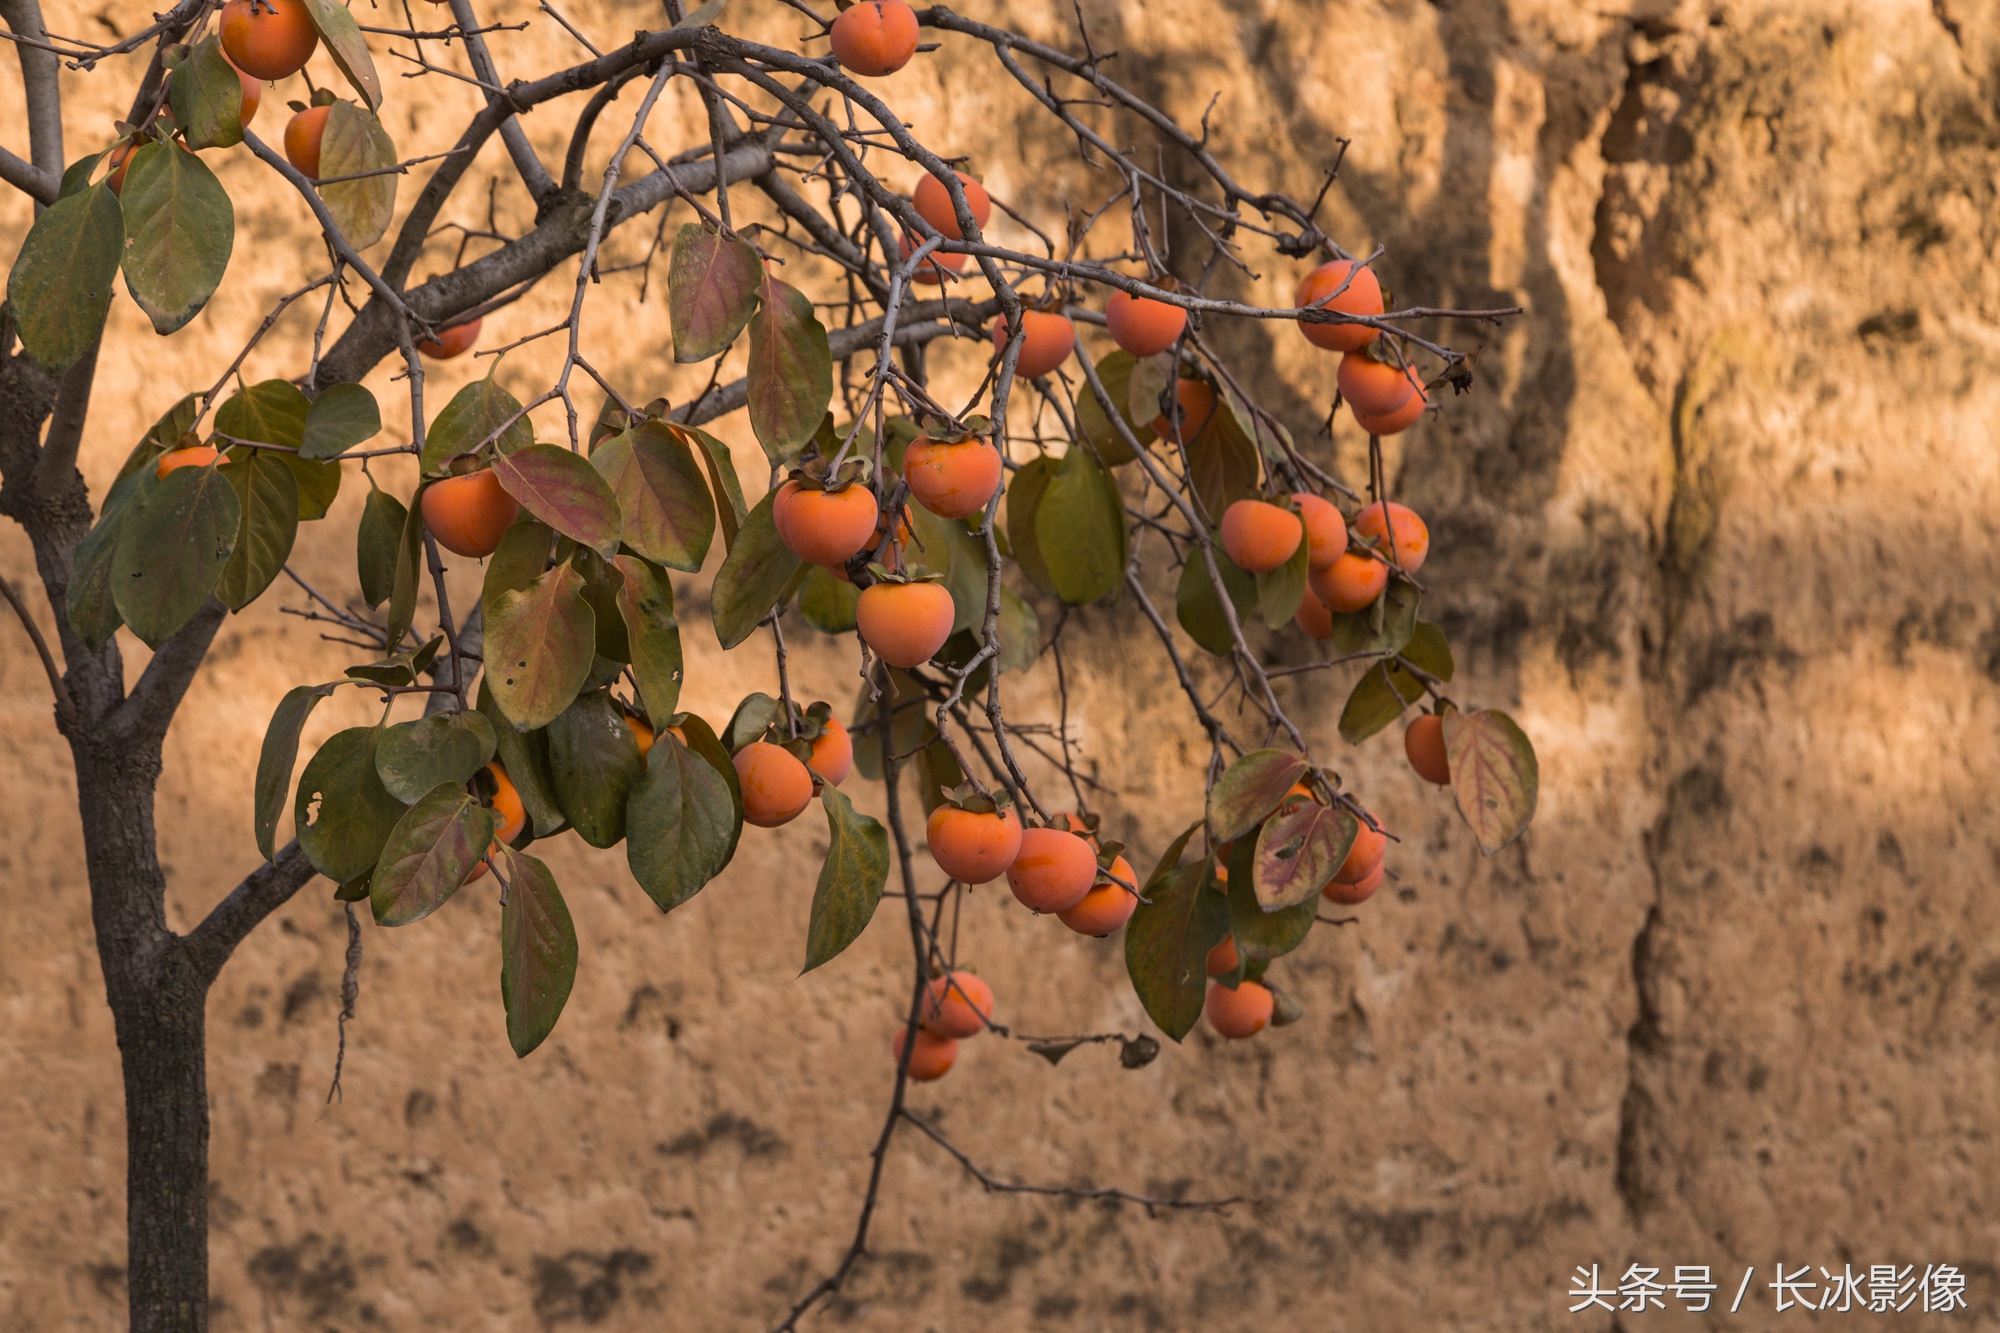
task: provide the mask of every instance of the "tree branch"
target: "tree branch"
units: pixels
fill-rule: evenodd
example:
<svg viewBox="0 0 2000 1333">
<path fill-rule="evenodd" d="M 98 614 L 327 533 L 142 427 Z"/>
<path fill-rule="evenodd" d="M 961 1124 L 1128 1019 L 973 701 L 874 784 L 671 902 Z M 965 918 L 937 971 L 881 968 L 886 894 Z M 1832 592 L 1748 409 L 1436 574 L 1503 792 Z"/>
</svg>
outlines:
<svg viewBox="0 0 2000 1333">
<path fill-rule="evenodd" d="M 537 203 L 558 187 L 527 138 L 518 116 L 510 111 L 499 126 L 502 141 L 530 195 Z M 502 87 L 500 77 L 482 36 L 469 0 L 451 0 L 451 10 L 460 29 L 475 73 L 482 81 L 496 88 Z M 504 104 L 505 98 L 488 94 L 489 105 Z"/>
<path fill-rule="evenodd" d="M 274 859 L 249 874 L 185 937 L 188 954 L 205 982 L 212 982 L 240 942 L 270 914 L 290 900 L 317 873 L 295 839 L 282 846 Z"/>
<path fill-rule="evenodd" d="M 66 734 L 73 729 L 78 719 L 75 705 L 48 645 L 32 615 L 15 588 L 4 576 L 0 576 L 0 593 L 12 606 L 41 658 L 54 693 L 56 708 Z"/>
<path fill-rule="evenodd" d="M 59 80 L 60 60 L 52 51 L 16 42 L 21 66 L 31 148 L 31 164 L 9 153 L 0 156 L 0 176 L 45 204 L 53 204 L 65 165 Z M 0 0 L 0 16 L 15 35 L 44 42 L 48 39 L 38 0 Z"/>
<path fill-rule="evenodd" d="M 158 647 L 127 699 L 109 716 L 108 725 L 115 734 L 156 741 L 163 737 L 228 611 L 219 599 L 211 595 L 191 619 Z"/>
</svg>

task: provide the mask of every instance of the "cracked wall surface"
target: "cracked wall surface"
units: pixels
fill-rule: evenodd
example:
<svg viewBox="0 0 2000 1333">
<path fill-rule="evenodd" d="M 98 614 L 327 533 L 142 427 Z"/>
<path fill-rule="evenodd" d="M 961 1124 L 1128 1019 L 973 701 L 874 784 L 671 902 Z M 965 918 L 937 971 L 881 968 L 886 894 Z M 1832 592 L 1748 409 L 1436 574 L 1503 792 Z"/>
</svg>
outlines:
<svg viewBox="0 0 2000 1333">
<path fill-rule="evenodd" d="M 1160 1215 L 984 1194 L 941 1152 L 911 1136 L 892 1148 L 872 1253 L 820 1327 L 1637 1329 L 1566 1309 L 1574 1266 L 1955 1263 L 1970 1275 L 1966 1327 L 2000 1327 L 1995 1138 L 2000 745 L 2000 560 L 2000 257 L 2000 6 L 1983 0 L 1247 0 L 1090 0 L 1081 7 L 1120 76 L 1194 122 L 1216 93 L 1215 147 L 1240 177 L 1310 196 L 1341 138 L 1351 141 L 1325 215 L 1402 299 L 1527 312 L 1508 324 L 1435 330 L 1478 353 L 1473 393 L 1387 448 L 1397 492 L 1431 520 L 1430 602 L 1459 651 L 1462 696 L 1510 708 L 1537 740 L 1543 805 L 1534 831 L 1490 861 L 1387 736 L 1345 753 L 1335 731 L 1346 679 L 1292 677 L 1296 711 L 1402 837 L 1396 886 L 1281 966 L 1308 1019 L 1227 1048 L 1201 1032 L 1136 1074 L 1089 1047 L 1052 1069 L 1020 1048 L 980 1041 L 915 1103 L 999 1177 L 1256 1198 L 1221 1217 Z M 553 1039 L 526 1063 L 507 1053 L 497 998 L 494 904 L 475 893 L 409 931 L 370 931 L 341 1103 L 325 1107 L 345 931 L 323 883 L 307 889 L 231 961 L 209 1005 L 216 1329 L 731 1329 L 768 1325 L 840 1255 L 867 1173 L 908 944 L 881 921 L 836 965 L 795 977 L 823 831 L 805 821 L 746 843 L 727 875 L 664 920 L 631 884 L 621 857 L 563 843 L 550 853 L 583 937 L 583 976 Z M 0 1327 L 35 1331 L 116 1328 L 123 1295 L 121 1098 L 87 908 L 69 775 L 36 662 L 15 627 L 0 629 L 0 787 L 16 817 L 1 844 Z M 159 807 L 175 924 L 187 927 L 253 863 L 246 778 L 277 696 L 348 659 L 265 606 L 229 622 L 171 740 Z M 1151 859 L 1196 812 L 1204 748 L 1134 607 L 1082 611 L 1066 653 L 1073 720 L 1108 786 L 1107 824 Z M 228 358 L 260 310 L 311 272 L 303 214 L 237 154 L 217 164 L 239 205 L 237 264 L 211 312 L 165 343 L 121 302 L 83 463 L 99 490 L 143 425 Z M 1140 1029 L 1116 942 L 1080 941 L 982 890 L 961 927 L 1009 1022 L 1038 1032 Z M 950 75 L 949 50 L 891 85 L 899 106 L 957 151 L 1001 141 L 982 164 L 996 194 L 1044 219 L 1102 192 L 1010 88 Z M 1303 438 L 1325 414 L 1332 368 L 1286 326 L 1249 322 L 1214 334 Z M 682 400 L 704 376 L 665 364 L 666 312 L 631 289 L 598 346 L 606 372 Z M 716 717 L 774 672 L 719 653 L 689 590 L 689 706 Z M 344 586 L 359 478 L 302 545 L 306 576 Z M 412 144 L 472 104 L 434 79 L 396 88 L 390 129 Z M 802 690 L 849 706 L 850 648 L 808 636 L 793 661 Z M 1067 43 L 1067 4 L 961 7 Z M 562 317 L 566 275 L 494 323 L 509 340 Z M 609 43 L 657 11 L 601 1 L 564 9 Z M 522 68 L 575 57 L 544 21 L 498 52 Z M 294 373 L 310 334 L 287 323 L 252 360 L 255 376 Z M 1294 273 L 1263 259 L 1219 287 L 1274 304 Z M 70 108 L 74 152 L 117 115 L 110 93 Z M 794 16 L 738 1 L 748 27 L 791 43 Z M 1022 679 L 1019 715 L 1054 706 L 1048 665 Z M 1325 451 L 1358 478 L 1365 444 L 1344 421 Z M 971 350 L 936 353 L 939 376 L 977 381 Z M 529 125 L 546 157 L 561 151 L 560 109 Z M 3 531 L 0 569 L 28 576 L 26 544 Z M 364 718 L 327 704 L 307 743 Z M 28 217 L 14 199 L 0 206 L 9 254 Z M 748 475 L 758 451 L 739 421 L 726 431 Z M 89 11 L 52 5 L 52 27 L 89 30 Z M 531 347 L 502 374 L 547 377 Z M 432 396 L 484 371 L 453 362 Z M 395 430 L 398 390 L 372 376 Z"/>
</svg>

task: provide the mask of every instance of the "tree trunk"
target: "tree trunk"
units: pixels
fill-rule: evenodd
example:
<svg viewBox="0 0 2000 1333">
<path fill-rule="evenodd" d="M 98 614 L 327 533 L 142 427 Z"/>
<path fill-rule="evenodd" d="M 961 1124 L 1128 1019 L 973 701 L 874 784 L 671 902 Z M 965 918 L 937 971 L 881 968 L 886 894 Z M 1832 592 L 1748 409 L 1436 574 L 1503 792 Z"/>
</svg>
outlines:
<svg viewBox="0 0 2000 1333">
<path fill-rule="evenodd" d="M 128 1284 L 132 1333 L 205 1333 L 208 1319 L 207 1206 L 209 1117 L 205 1075 L 205 1008 L 208 980 L 164 919 L 164 878 L 156 856 L 153 804 L 160 764 L 157 749 L 139 741 L 136 754 L 96 734 L 73 740 L 98 950 L 121 1055 L 127 1119 Z"/>
</svg>

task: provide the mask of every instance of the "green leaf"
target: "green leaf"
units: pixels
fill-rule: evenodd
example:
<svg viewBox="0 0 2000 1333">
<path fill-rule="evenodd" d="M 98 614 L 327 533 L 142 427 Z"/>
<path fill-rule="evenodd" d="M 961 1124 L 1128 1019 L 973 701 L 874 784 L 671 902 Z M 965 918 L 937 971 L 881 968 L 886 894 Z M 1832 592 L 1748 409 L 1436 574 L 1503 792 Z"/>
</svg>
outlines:
<svg viewBox="0 0 2000 1333">
<path fill-rule="evenodd" d="M 365 501 L 357 532 L 357 560 L 359 583 L 365 603 L 372 611 L 391 596 L 396 570 L 398 549 L 410 512 L 394 495 L 372 487 Z"/>
<path fill-rule="evenodd" d="M 101 152 L 75 160 L 64 170 L 59 186 L 59 199 L 65 199 L 90 189 L 89 181 L 106 152 Z"/>
<path fill-rule="evenodd" d="M 550 771 L 559 808 L 585 842 L 596 848 L 610 848 L 625 836 L 627 798 L 645 766 L 634 735 L 604 689 L 582 694 L 547 727 Z"/>
<path fill-rule="evenodd" d="M 1267 625 L 1275 629 L 1284 629 L 1292 620 L 1309 589 L 1309 544 L 1302 539 L 1290 560 L 1275 569 L 1255 575 L 1259 611 Z"/>
<path fill-rule="evenodd" d="M 889 838 L 881 822 L 855 811 L 849 798 L 831 784 L 824 786 L 821 797 L 828 823 L 830 843 L 817 883 L 811 909 L 804 972 L 809 972 L 837 956 L 858 938 L 872 918 L 886 883 L 889 866 Z"/>
<path fill-rule="evenodd" d="M 345 884 L 375 865 L 405 809 L 383 786 L 374 764 L 379 732 L 375 727 L 357 727 L 338 732 L 321 747 L 304 769 L 293 804 L 297 839 L 314 867 L 329 878 Z"/>
<path fill-rule="evenodd" d="M 568 909 L 546 864 L 530 855 L 512 854 L 513 875 L 502 911 L 502 995 L 510 1043 L 518 1057 L 525 1057 L 543 1042 L 559 1018 L 573 987 L 578 957 L 577 937 Z"/>
<path fill-rule="evenodd" d="M 1002 672 L 1028 670 L 1036 663 L 1041 649 L 1041 630 L 1038 612 L 1009 588 L 1002 587 L 998 626 L 1000 646 L 998 666 Z"/>
<path fill-rule="evenodd" d="M 618 555 L 612 562 L 623 577 L 617 598 L 617 608 L 625 626 L 631 667 L 645 710 L 656 732 L 663 729 L 677 708 L 683 676 L 684 661 L 671 584 L 666 572 L 632 555 Z"/>
<path fill-rule="evenodd" d="M 1177 587 L 1175 616 L 1182 627 L 1198 645 L 1218 656 L 1228 656 L 1235 644 L 1222 604 L 1199 549 L 1192 548 L 1187 551 Z M 1218 544 L 1213 551 L 1216 566 L 1237 616 L 1239 626 L 1256 603 L 1257 589 L 1255 579 L 1232 562 Z"/>
<path fill-rule="evenodd" d="M 500 430 L 496 443 L 497 451 L 505 456 L 534 444 L 532 423 L 524 415 L 515 420 L 523 405 L 495 381 L 491 369 L 487 377 L 462 387 L 433 421 L 423 443 L 419 465 L 426 474 L 438 472 L 457 455 L 474 452 L 487 437 Z M 502 422 L 513 421 L 501 432 Z"/>
<path fill-rule="evenodd" d="M 1469 713 L 1447 712 L 1442 723 L 1452 790 L 1460 811 L 1486 855 L 1494 854 L 1522 835 L 1531 824 L 1538 802 L 1538 761 L 1531 741 L 1510 716 L 1495 709 Z"/>
<path fill-rule="evenodd" d="M 502 593 L 490 603 L 485 619 L 486 678 L 498 706 L 518 729 L 535 730 L 544 727 L 567 708 L 581 690 L 592 668 L 595 638 L 594 614 L 583 597 L 583 578 L 567 562 L 544 573 L 522 589 Z"/>
<path fill-rule="evenodd" d="M 503 534 L 499 545 L 487 561 L 481 596 L 486 616 L 492 616 L 497 599 L 504 593 L 526 588 L 549 569 L 554 534 L 548 526 L 528 516 L 522 516 Z"/>
<path fill-rule="evenodd" d="M 347 7 L 334 0 L 305 0 L 306 6 L 329 54 L 355 91 L 365 99 L 371 109 L 379 109 L 383 99 L 381 88 L 366 42 L 355 19 Z M 326 175 L 340 174 L 329 170 Z"/>
<path fill-rule="evenodd" d="M 1032 459 L 1020 468 L 1008 484 L 1006 505 L 1007 513 L 1006 530 L 1014 559 L 1022 571 L 1035 586 L 1052 595 L 1059 595 L 1036 538 L 1037 513 L 1043 495 L 1056 472 L 1056 461 L 1044 455 Z"/>
<path fill-rule="evenodd" d="M 715 576 L 712 592 L 712 616 L 720 646 L 726 650 L 741 644 L 780 600 L 800 570 L 801 561 L 780 538 L 773 523 L 772 509 L 776 491 L 768 492 L 747 516 L 737 541 Z"/>
<path fill-rule="evenodd" d="M 254 786 L 254 827 L 257 846 L 268 862 L 274 855 L 276 828 L 289 792 L 302 728 L 319 701 L 334 692 L 333 684 L 294 687 L 283 696 L 271 719 L 262 744 Z"/>
<path fill-rule="evenodd" d="M 622 522 L 621 533 L 625 545 L 650 562 L 686 572 L 699 572 L 714 537 L 717 512 L 690 445 L 660 422 L 649 421 L 603 442 L 589 458 L 614 494 Z"/>
<path fill-rule="evenodd" d="M 1278 806 L 1290 789 L 1304 777 L 1308 767 L 1304 758 L 1293 752 L 1276 749 L 1263 749 L 1246 753 L 1227 767 L 1217 780 L 1208 797 L 1207 822 L 1211 838 L 1217 844 L 1229 842 L 1255 828 Z"/>
<path fill-rule="evenodd" d="M 255 600 L 280 573 L 292 550 L 298 526 L 298 495 L 294 475 L 281 459 L 258 450 L 246 450 L 248 456 L 223 463 L 218 470 L 236 494 L 241 517 L 233 548 L 214 590 L 231 612 L 239 611 Z"/>
<path fill-rule="evenodd" d="M 163 452 L 180 444 L 183 436 L 192 431 L 199 411 L 200 395 L 191 393 L 186 395 L 171 409 L 154 423 L 128 455 L 117 474 L 120 480 L 154 462 Z"/>
<path fill-rule="evenodd" d="M 368 890 L 371 910 L 377 924 L 394 927 L 419 921 L 441 907 L 463 884 L 486 855 L 502 822 L 497 812 L 480 804 L 460 783 L 439 782 L 401 815 L 385 842 Z"/>
<path fill-rule="evenodd" d="M 335 458 L 378 434 L 382 428 L 379 408 L 372 393 L 358 383 L 336 383 L 326 388 L 311 404 L 304 427 L 299 456 L 305 460 L 320 461 Z"/>
<path fill-rule="evenodd" d="M 123 525 L 158 482 L 154 467 L 148 466 L 122 476 L 109 491 L 97 522 L 79 543 L 73 555 L 70 581 L 66 591 L 65 608 L 73 629 L 93 651 L 111 638 L 123 621 L 115 601 L 113 572 L 117 542 Z"/>
<path fill-rule="evenodd" d="M 663 730 L 650 751 L 645 774 L 632 789 L 627 808 L 627 859 L 634 878 L 665 912 L 685 902 L 728 864 L 741 828 L 740 802 L 710 756 L 705 758 Z"/>
<path fill-rule="evenodd" d="M 1087 386 L 1076 396 L 1077 431 L 1095 450 L 1100 461 L 1110 467 L 1133 461 L 1136 456 L 1126 444 L 1094 393 Z M 1130 353 L 1118 348 L 1098 362 L 1096 368 L 1100 383 L 1141 446 L 1157 438 L 1148 424 L 1158 412 L 1136 420 L 1129 409 L 1129 393 L 1136 359 Z"/>
<path fill-rule="evenodd" d="M 1420 595 L 1414 585 L 1403 579 L 1392 576 L 1383 597 L 1367 611 L 1331 614 L 1331 642 L 1338 653 L 1344 656 L 1367 653 L 1388 655 L 1400 652 L 1410 641 L 1415 631 Z"/>
<path fill-rule="evenodd" d="M 749 744 L 762 738 L 769 729 L 782 723 L 784 716 L 781 703 L 770 695 L 760 691 L 748 694 L 739 703 L 719 737 L 721 745 L 733 755 Z"/>
<path fill-rule="evenodd" d="M 1216 422 L 1186 444 L 1190 482 L 1210 521 L 1218 524 L 1227 507 L 1236 500 L 1258 498 L 1258 483 L 1261 473 L 1260 460 L 1255 445 L 1238 429 L 1226 404 L 1227 394 L 1218 394 Z"/>
<path fill-rule="evenodd" d="M 1257 849 L 1246 841 L 1237 844 L 1229 869 L 1229 881 L 1226 887 L 1231 919 L 1231 933 L 1238 945 L 1239 973 L 1246 964 L 1268 961 L 1289 953 L 1301 945 L 1316 921 L 1319 903 L 1317 888 L 1308 898 L 1292 906 L 1265 912 L 1253 887 Z"/>
<path fill-rule="evenodd" d="M 1400 654 L 1412 665 L 1436 677 L 1439 681 L 1448 683 L 1454 675 L 1455 665 L 1449 645 L 1442 628 L 1434 623 L 1419 621 L 1409 641 Z"/>
<path fill-rule="evenodd" d="M 169 99 L 175 123 L 181 128 L 189 148 L 231 147 L 244 139 L 241 115 L 244 94 L 238 73 L 221 52 L 219 37 L 212 34 L 194 47 L 186 59 L 174 68 L 169 81 Z"/>
<path fill-rule="evenodd" d="M 533 444 L 495 460 L 492 469 L 502 488 L 528 512 L 556 531 L 608 557 L 618 550 L 622 520 L 620 506 L 604 476 L 583 457 L 555 444 Z"/>
<path fill-rule="evenodd" d="M 806 296 L 788 284 L 767 275 L 760 284 L 761 305 L 750 322 L 750 354 L 746 374 L 748 408 L 753 431 L 773 465 L 785 463 L 811 438 L 825 415 L 832 396 L 832 362 L 827 335 Z"/>
<path fill-rule="evenodd" d="M 1152 902 L 1140 904 L 1125 928 L 1125 959 L 1134 989 L 1151 1019 L 1172 1039 L 1179 1042 L 1200 1018 L 1206 993 L 1206 954 L 1229 934 L 1230 920 L 1228 898 L 1208 888 L 1208 866 L 1199 860 L 1149 882 L 1147 895 Z"/>
<path fill-rule="evenodd" d="M 296 450 L 301 447 L 312 404 L 296 386 L 287 380 L 271 379 L 247 387 L 230 396 L 217 411 L 214 427 L 218 433 L 233 440 L 243 440 Z"/>
<path fill-rule="evenodd" d="M 562 828 L 564 821 L 553 792 L 553 781 L 548 772 L 546 733 L 540 730 L 524 734 L 516 729 L 502 714 L 482 678 L 476 706 L 492 725 L 495 736 L 498 760 L 521 796 L 534 835 L 538 838 L 551 836 Z"/>
<path fill-rule="evenodd" d="M 1064 455 L 1035 508 L 1035 541 L 1057 595 L 1069 605 L 1085 605 L 1107 595 L 1122 583 L 1127 556 L 1127 537 L 1122 500 L 1115 479 L 1082 448 L 1073 448 Z"/>
<path fill-rule="evenodd" d="M 823 569 L 815 567 L 808 572 L 799 594 L 799 610 L 808 623 L 822 633 L 836 635 L 854 631 L 857 626 L 857 609 L 860 590 L 850 582 L 842 581 Z"/>
<path fill-rule="evenodd" d="M 700 448 L 715 500 L 726 549 L 733 550 L 738 533 L 747 514 L 747 507 L 728 447 L 711 435 L 696 428 L 670 423 L 670 429 L 685 442 L 691 441 Z"/>
<path fill-rule="evenodd" d="M 905 557 L 912 569 L 923 569 L 942 576 L 954 602 L 954 633 L 983 626 L 987 599 L 987 566 L 983 539 L 972 536 L 963 521 L 945 520 L 914 504 L 906 511 L 914 540 Z"/>
<path fill-rule="evenodd" d="M 194 319 L 213 294 L 225 273 L 233 246 L 235 217 L 229 195 L 204 162 L 187 149 L 158 142 L 145 145 L 134 155 L 120 195 L 127 239 L 121 263 L 130 293 L 161 335 L 173 333 Z"/>
<path fill-rule="evenodd" d="M 112 589 L 122 619 L 148 646 L 156 648 L 192 617 L 212 593 L 230 556 L 240 524 L 240 506 L 235 492 L 216 465 L 180 467 L 154 486 L 120 528 L 113 559 Z"/>
<path fill-rule="evenodd" d="M 668 284 L 669 308 L 677 362 L 700 362 L 723 351 L 738 337 L 754 313 L 764 275 L 762 261 L 753 247 L 736 237 L 724 237 L 704 226 L 693 223 L 682 225 L 673 244 Z"/>
<path fill-rule="evenodd" d="M 1424 691 L 1419 681 L 1408 673 L 1387 663 L 1377 663 L 1368 670 L 1355 685 L 1341 714 L 1339 728 L 1342 737 L 1351 744 L 1358 744 L 1378 733 L 1400 718 L 1408 705 L 1421 699 Z"/>
<path fill-rule="evenodd" d="M 375 761 L 378 775 L 389 793 L 401 802 L 416 802 L 442 784 L 462 788 L 496 753 L 496 732 L 488 719 L 476 712 L 454 710 L 384 728 L 377 747 Z"/>
<path fill-rule="evenodd" d="M 917 754 L 917 767 L 921 784 L 919 793 L 923 812 L 926 818 L 944 801 L 944 794 L 957 789 L 967 778 L 950 750 L 940 743 L 932 743 L 924 746 Z M 935 725 L 926 718 L 923 730 L 932 737 L 937 735 Z"/>
<path fill-rule="evenodd" d="M 113 294 L 113 283 L 123 255 L 125 226 L 119 198 L 103 182 L 59 200 L 34 221 L 8 276 L 7 292 L 23 348 L 51 374 L 65 371 L 88 351 L 102 331 Z"/>
<path fill-rule="evenodd" d="M 1303 798 L 1290 809 L 1278 812 L 1264 823 L 1255 844 L 1251 880 L 1257 905 L 1266 914 L 1312 902 L 1341 866 L 1355 839 L 1358 823 L 1346 809 L 1327 807 Z M 1231 885 L 1238 879 L 1232 870 Z"/>
<path fill-rule="evenodd" d="M 386 624 L 388 647 L 393 652 L 413 623 L 422 568 L 422 537 L 421 506 L 422 488 L 421 484 L 406 513 L 403 527 L 397 543 Z"/>
</svg>

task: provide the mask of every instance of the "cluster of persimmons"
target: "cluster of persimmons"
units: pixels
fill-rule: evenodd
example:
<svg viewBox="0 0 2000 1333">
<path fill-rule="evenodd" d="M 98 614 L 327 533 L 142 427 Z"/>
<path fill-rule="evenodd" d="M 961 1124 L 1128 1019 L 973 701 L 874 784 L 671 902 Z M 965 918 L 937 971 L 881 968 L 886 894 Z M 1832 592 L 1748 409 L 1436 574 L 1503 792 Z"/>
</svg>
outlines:
<svg viewBox="0 0 2000 1333">
<path fill-rule="evenodd" d="M 1116 845 L 1100 848 L 1094 829 L 1072 813 L 1032 828 L 1005 801 L 968 787 L 935 808 L 926 825 L 930 854 L 951 879 L 972 886 L 1004 878 L 1020 903 L 1087 936 L 1107 936 L 1130 919 L 1139 901 L 1137 876 Z M 911 536 L 907 521 L 881 512 L 876 491 L 851 468 L 831 476 L 794 471 L 772 504 L 776 531 L 793 553 L 846 582 L 865 556 L 871 573 L 855 609 L 859 636 L 876 658 L 905 670 L 930 662 L 953 632 L 952 594 L 934 575 L 904 573 L 901 552 Z M 1429 532 L 1422 518 L 1404 505 L 1378 501 L 1349 516 L 1320 495 L 1303 492 L 1231 503 L 1219 519 L 1219 541 L 1233 563 L 1252 574 L 1279 569 L 1307 543 L 1310 592 L 1295 615 L 1298 627 L 1316 639 L 1331 638 L 1333 614 L 1362 612 L 1383 595 L 1393 573 L 1417 574 L 1429 551 Z M 1390 340 L 1369 324 L 1300 321 L 1301 333 L 1316 346 L 1341 353 L 1337 385 L 1359 424 L 1372 435 L 1394 435 L 1418 421 L 1430 400 L 1423 382 Z M 810 759 L 769 741 L 753 740 L 734 755 L 746 823 L 782 826 L 806 810 L 820 783 L 842 783 L 853 766 L 853 743 L 841 723 L 827 719 L 810 742 Z M 901 473 L 911 499 L 944 520 L 961 521 L 983 514 L 1005 480 L 1004 456 L 987 434 L 934 429 L 907 448 Z M 303 0 L 233 0 L 223 8 L 220 43 L 243 78 L 243 121 L 256 114 L 260 80 L 282 79 L 302 68 L 319 39 Z M 444 547 L 469 558 L 491 555 L 520 510 L 488 467 L 435 481 L 421 496 L 424 524 Z M 952 1067 L 960 1041 L 989 1026 L 995 998 L 989 985 L 970 971 L 951 971 L 932 981 L 907 1068 L 919 1080 L 939 1078 Z M 885 77 L 906 65 L 918 44 L 918 19 L 904 0 L 864 0 L 845 9 L 831 25 L 832 50 L 843 67 L 865 77 Z M 1260 1031 L 1273 1017 L 1274 994 L 1257 980 L 1243 980 L 1233 937 L 1209 953 L 1206 1017 L 1221 1036 L 1240 1039 Z M 1136 358 L 1158 356 L 1182 340 L 1189 314 L 1176 304 L 1115 292 L 1103 312 L 1113 340 Z M 1368 266 L 1341 258 L 1313 269 L 1298 283 L 1294 303 L 1364 319 L 1384 314 L 1383 290 Z M 1025 309 L 1016 375 L 1036 379 L 1057 370 L 1076 350 L 1076 328 L 1060 310 Z M 1374 893 L 1384 878 L 1385 835 L 1364 822 L 1344 863 L 1320 891 L 1332 903 L 1357 904 Z M 1174 386 L 1175 412 L 1150 423 L 1162 438 L 1192 442 L 1217 419 L 1217 394 L 1207 380 L 1183 375 Z M 283 135 L 286 157 L 305 177 L 317 179 L 328 107 L 300 107 Z M 1440 718 L 1426 713 L 1405 733 L 1409 762 L 1430 783 L 1449 782 Z M 945 184 L 926 174 L 911 194 L 915 211 L 946 238 L 965 239 Z M 500 842 L 519 835 L 526 818 L 520 794 L 495 763 Z M 433 357 L 455 357 L 474 345 L 477 319 L 444 329 L 419 349 Z M 939 286 L 964 270 L 967 254 L 927 254 L 914 281 Z M 984 229 L 994 204 L 978 180 L 961 172 L 958 177 L 973 220 Z M 213 462 L 216 450 L 205 447 L 167 454 L 158 469 Z M 643 720 L 627 717 L 643 756 L 655 737 Z M 996 354 L 1011 338 L 1003 317 L 991 330 Z M 900 248 L 906 262 L 921 242 L 906 233 Z M 1227 871 L 1218 861 L 1214 887 L 1226 893 Z M 1319 799 L 1301 784 L 1287 801 Z M 893 1047 L 900 1061 L 906 1032 L 897 1030 Z"/>
</svg>

